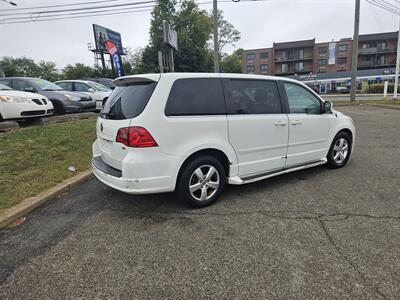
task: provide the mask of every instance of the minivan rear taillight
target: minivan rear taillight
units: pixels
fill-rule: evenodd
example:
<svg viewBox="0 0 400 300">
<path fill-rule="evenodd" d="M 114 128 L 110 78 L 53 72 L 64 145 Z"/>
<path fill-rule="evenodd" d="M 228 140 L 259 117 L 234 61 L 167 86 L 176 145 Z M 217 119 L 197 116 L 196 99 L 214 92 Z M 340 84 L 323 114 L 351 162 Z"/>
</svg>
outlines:
<svg viewBox="0 0 400 300">
<path fill-rule="evenodd" d="M 116 140 L 116 142 L 118 142 L 130 147 L 154 147 L 158 146 L 156 142 L 148 131 L 144 128 L 135 126 L 136 127 L 128 127 L 120 128 L 117 133 Z"/>
</svg>

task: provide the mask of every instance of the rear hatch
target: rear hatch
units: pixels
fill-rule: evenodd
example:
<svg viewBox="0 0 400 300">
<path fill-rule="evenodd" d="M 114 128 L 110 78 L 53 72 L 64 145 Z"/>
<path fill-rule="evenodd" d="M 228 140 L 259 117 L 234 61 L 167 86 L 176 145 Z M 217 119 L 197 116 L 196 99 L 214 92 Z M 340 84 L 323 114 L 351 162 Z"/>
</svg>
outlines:
<svg viewBox="0 0 400 300">
<path fill-rule="evenodd" d="M 102 159 L 108 165 L 119 170 L 122 170 L 122 162 L 127 153 L 126 146 L 116 142 L 117 133 L 120 128 L 129 127 L 133 119 L 141 114 L 145 108 L 155 88 L 160 77 L 159 73 L 147 75 L 128 77 L 122 77 L 113 82 L 117 85 L 101 110 L 96 129 L 98 140 L 98 144 Z"/>
</svg>

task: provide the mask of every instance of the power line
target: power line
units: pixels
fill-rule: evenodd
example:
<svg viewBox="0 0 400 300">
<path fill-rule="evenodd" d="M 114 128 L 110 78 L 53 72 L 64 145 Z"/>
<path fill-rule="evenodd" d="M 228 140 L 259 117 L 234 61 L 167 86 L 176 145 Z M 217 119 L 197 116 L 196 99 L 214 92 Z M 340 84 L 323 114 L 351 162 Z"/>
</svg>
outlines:
<svg viewBox="0 0 400 300">
<path fill-rule="evenodd" d="M 41 15 L 42 14 L 66 12 L 79 11 L 88 10 L 92 10 L 106 8 L 125 7 L 134 6 L 142 4 L 146 4 L 158 2 L 157 0 L 153 0 L 151 1 L 143 1 L 131 3 L 127 3 L 111 5 L 99 6 L 90 7 L 82 8 L 76 8 L 57 10 L 37 11 L 32 12 L 20 13 L 4 14 L 0 14 L 0 16 L 4 16 L 23 15 L 28 15 L 37 14 Z"/>
<path fill-rule="evenodd" d="M 57 17 L 51 18 L 46 18 L 34 20 L 16 21 L 0 23 L 0 25 L 13 24 L 39 22 L 52 21 L 56 20 L 73 19 L 89 17 L 114 15 L 127 14 L 128 14 L 140 12 L 149 12 L 153 11 L 153 9 L 133 10 L 125 9 L 125 10 L 121 12 L 107 13 L 101 13 L 88 15 L 80 16 L 65 17 L 55 18 Z"/>
<path fill-rule="evenodd" d="M 391 5 L 389 6 L 381 3 L 376 0 L 365 0 L 369 3 L 385 10 L 392 13 L 400 16 L 400 8 L 396 7 L 397 6 Z"/>
<path fill-rule="evenodd" d="M 118 8 L 114 9 L 100 10 L 92 11 L 76 12 L 65 14 L 58 14 L 60 13 L 55 14 L 51 14 L 43 16 L 42 18 L 59 17 L 66 17 L 76 15 L 81 15 L 83 16 L 87 14 L 105 13 L 108 12 L 116 12 L 120 11 L 121 12 L 126 11 L 126 8 Z M 36 15 L 33 13 L 29 16 L 19 17 L 15 17 L 0 19 L 0 24 L 1 24 L 6 21 L 13 20 L 24 20 L 28 21 L 28 20 L 32 21 L 36 21 L 40 16 L 41 15 Z M 144 5 L 146 6 L 135 7 L 129 9 L 139 9 L 150 8 L 154 8 L 154 5 Z"/>
<path fill-rule="evenodd" d="M 62 7 L 75 6 L 79 5 L 93 4 L 109 2 L 119 1 L 121 0 L 103 0 L 99 1 L 86 2 L 76 3 L 64 4 L 56 5 L 52 5 L 36 7 L 31 7 L 8 9 L 4 9 L 1 11 L 19 11 L 23 10 L 40 9 L 47 8 Z"/>
</svg>

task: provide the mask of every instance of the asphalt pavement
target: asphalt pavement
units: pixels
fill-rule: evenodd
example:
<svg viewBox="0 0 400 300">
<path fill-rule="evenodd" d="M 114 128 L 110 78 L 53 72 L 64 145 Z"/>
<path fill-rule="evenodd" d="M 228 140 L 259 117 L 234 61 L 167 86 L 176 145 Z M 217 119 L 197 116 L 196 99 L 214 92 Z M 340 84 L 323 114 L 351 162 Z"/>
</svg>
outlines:
<svg viewBox="0 0 400 300">
<path fill-rule="evenodd" d="M 72 299 L 76 298 L 165 299 L 301 299 L 334 298 L 391 299 L 400 298 L 400 111 L 375 107 L 355 106 L 337 108 L 354 118 L 357 129 L 356 147 L 346 168 L 335 170 L 319 167 L 273 178 L 245 186 L 230 186 L 215 205 L 203 209 L 191 210 L 182 206 L 173 194 L 132 196 L 113 190 L 92 178 L 69 193 L 47 203 L 27 216 L 24 224 L 0 232 L 0 299 Z"/>
</svg>

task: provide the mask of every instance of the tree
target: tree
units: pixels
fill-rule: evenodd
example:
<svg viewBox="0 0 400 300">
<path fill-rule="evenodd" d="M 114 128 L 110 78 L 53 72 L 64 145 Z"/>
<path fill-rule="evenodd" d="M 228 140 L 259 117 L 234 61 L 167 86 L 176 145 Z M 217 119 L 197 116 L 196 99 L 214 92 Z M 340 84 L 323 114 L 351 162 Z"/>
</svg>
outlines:
<svg viewBox="0 0 400 300">
<path fill-rule="evenodd" d="M 222 71 L 226 73 L 242 73 L 242 61 L 243 49 L 239 48 L 229 55 L 225 55 L 222 59 L 221 64 L 221 71 Z"/>
<path fill-rule="evenodd" d="M 77 79 L 84 78 L 97 77 L 101 77 L 102 75 L 99 69 L 95 69 L 89 66 L 85 65 L 81 63 L 77 63 L 74 65 L 68 64 L 62 71 L 62 78 L 65 79 Z"/>
<path fill-rule="evenodd" d="M 165 55 L 169 49 L 163 43 L 162 26 L 162 21 L 165 20 L 174 27 L 177 32 L 178 38 L 178 51 L 174 51 L 175 71 L 190 72 L 206 72 L 212 70 L 212 55 L 208 47 L 207 42 L 211 38 L 212 26 L 211 20 L 205 11 L 200 9 L 196 3 L 192 0 L 184 0 L 180 2 L 179 10 L 176 9 L 176 1 L 172 1 L 160 0 L 158 5 L 153 9 L 151 23 L 149 44 L 143 50 L 141 63 L 137 71 L 142 73 L 155 72 L 159 72 L 158 55 L 158 51 L 162 51 Z"/>
<path fill-rule="evenodd" d="M 231 23 L 224 19 L 223 12 L 222 10 L 218 10 L 217 16 L 218 28 L 218 40 L 219 50 L 220 56 L 223 52 L 224 47 L 228 45 L 235 46 L 236 42 L 240 41 L 241 35 L 240 33 Z"/>
<path fill-rule="evenodd" d="M 54 82 L 60 79 L 60 75 L 56 67 L 56 63 L 52 62 L 40 61 L 38 65 L 36 77 L 42 78 L 48 80 L 52 82 Z"/>
<path fill-rule="evenodd" d="M 212 31 L 212 22 L 206 11 L 199 9 L 198 5 L 193 1 L 183 1 L 181 5 L 181 9 L 177 14 L 175 26 L 178 36 L 178 45 L 179 49 L 175 59 L 176 65 L 176 71 L 189 72 L 208 72 L 212 70 L 212 55 L 208 47 L 207 42 L 210 40 Z"/>
<path fill-rule="evenodd" d="M 150 29 L 149 33 L 150 37 L 149 43 L 144 49 L 142 53 L 142 58 L 137 70 L 141 73 L 148 73 L 159 72 L 158 55 L 158 51 L 162 51 L 166 54 L 167 49 L 164 45 L 163 40 L 162 25 L 162 21 L 165 20 L 174 26 L 175 17 L 176 13 L 175 7 L 176 5 L 176 1 L 160 0 L 153 10 L 152 14 Z"/>
<path fill-rule="evenodd" d="M 36 77 L 36 76 L 38 72 L 38 65 L 33 61 L 35 60 L 25 57 L 17 58 L 7 57 L 3 57 L 0 63 L 2 67 L 4 73 L 6 77 L 17 76 L 21 76 L 28 77 L 26 76 Z"/>
<path fill-rule="evenodd" d="M 140 73 L 140 69 L 142 62 L 144 48 L 138 47 L 132 50 L 129 46 L 126 50 L 126 54 L 122 62 L 123 68 L 125 72 L 126 75 L 131 75 Z"/>
</svg>

